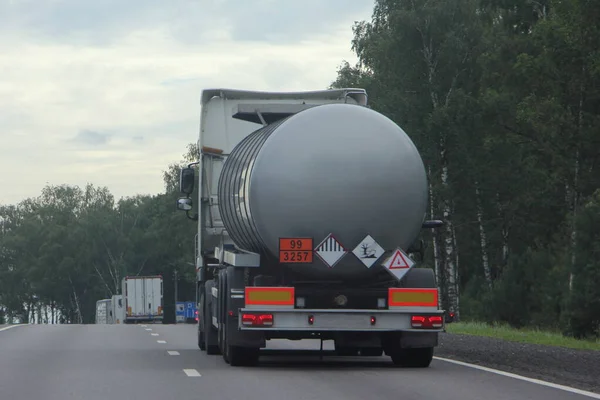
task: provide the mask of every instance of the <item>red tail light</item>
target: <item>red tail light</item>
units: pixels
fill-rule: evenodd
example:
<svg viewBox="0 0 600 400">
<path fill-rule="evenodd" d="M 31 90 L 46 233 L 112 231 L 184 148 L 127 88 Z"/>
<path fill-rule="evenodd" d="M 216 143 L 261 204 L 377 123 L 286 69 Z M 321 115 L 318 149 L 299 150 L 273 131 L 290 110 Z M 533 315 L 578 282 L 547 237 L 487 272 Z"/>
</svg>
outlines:
<svg viewBox="0 0 600 400">
<path fill-rule="evenodd" d="M 370 323 L 371 325 L 375 325 L 376 324 L 376 320 L 375 316 L 371 316 L 370 319 Z"/>
<path fill-rule="evenodd" d="M 413 315 L 411 318 L 411 324 L 412 328 L 430 329 L 434 329 L 441 328 L 443 324 L 442 316 L 423 316 Z"/>
<path fill-rule="evenodd" d="M 198 311 L 196 309 L 195 314 L 196 315 L 198 315 Z"/>
<path fill-rule="evenodd" d="M 242 324 L 248 326 L 272 326 L 274 321 L 273 314 L 259 314 L 261 315 L 253 314 L 242 314 Z"/>
<path fill-rule="evenodd" d="M 430 322 L 433 328 L 441 328 L 443 325 L 443 320 L 442 316 L 430 316 L 429 318 L 429 322 Z"/>
</svg>

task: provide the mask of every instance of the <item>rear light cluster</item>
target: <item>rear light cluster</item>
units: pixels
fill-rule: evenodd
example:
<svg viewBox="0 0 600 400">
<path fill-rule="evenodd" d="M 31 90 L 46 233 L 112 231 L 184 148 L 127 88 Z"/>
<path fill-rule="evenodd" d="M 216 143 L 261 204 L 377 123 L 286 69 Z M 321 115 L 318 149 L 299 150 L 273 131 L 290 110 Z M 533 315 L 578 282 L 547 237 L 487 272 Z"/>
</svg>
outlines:
<svg viewBox="0 0 600 400">
<path fill-rule="evenodd" d="M 443 321 L 442 316 L 427 316 L 413 315 L 411 318 L 411 324 L 412 328 L 423 329 L 435 329 L 443 327 Z"/>
<path fill-rule="evenodd" d="M 197 310 L 193 313 L 195 313 L 195 321 L 196 321 L 200 320 L 198 318 L 198 311 Z"/>
<path fill-rule="evenodd" d="M 246 326 L 273 326 L 274 319 L 272 314 L 242 314 L 242 324 Z"/>
</svg>

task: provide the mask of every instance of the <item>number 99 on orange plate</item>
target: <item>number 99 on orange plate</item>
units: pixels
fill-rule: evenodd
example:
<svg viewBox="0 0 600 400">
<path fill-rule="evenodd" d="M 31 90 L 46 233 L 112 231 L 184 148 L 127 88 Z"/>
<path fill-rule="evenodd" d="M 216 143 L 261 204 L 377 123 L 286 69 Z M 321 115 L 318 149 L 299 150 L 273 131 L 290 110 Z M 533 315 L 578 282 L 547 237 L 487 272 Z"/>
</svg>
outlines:
<svg viewBox="0 0 600 400">
<path fill-rule="evenodd" d="M 279 238 L 279 263 L 313 263 L 313 238 Z"/>
</svg>

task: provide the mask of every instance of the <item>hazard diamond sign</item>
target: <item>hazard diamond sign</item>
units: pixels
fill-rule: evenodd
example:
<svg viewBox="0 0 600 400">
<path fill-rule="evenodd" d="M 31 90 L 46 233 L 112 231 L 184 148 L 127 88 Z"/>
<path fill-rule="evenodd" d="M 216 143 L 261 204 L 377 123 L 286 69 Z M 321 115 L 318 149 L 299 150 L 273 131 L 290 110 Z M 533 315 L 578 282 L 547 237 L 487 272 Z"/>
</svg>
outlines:
<svg viewBox="0 0 600 400">
<path fill-rule="evenodd" d="M 405 275 L 407 271 L 415 265 L 415 262 L 405 253 L 400 249 L 396 249 L 392 254 L 383 264 L 389 272 L 395 276 L 399 281 Z"/>
</svg>

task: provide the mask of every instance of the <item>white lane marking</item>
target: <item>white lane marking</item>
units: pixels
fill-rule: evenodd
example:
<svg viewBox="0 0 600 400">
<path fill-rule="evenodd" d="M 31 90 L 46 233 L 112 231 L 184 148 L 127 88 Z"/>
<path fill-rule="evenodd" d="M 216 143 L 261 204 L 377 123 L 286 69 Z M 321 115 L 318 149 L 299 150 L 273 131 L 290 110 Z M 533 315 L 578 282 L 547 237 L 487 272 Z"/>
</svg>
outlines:
<svg viewBox="0 0 600 400">
<path fill-rule="evenodd" d="M 201 376 L 196 369 L 183 369 L 184 373 L 189 377 L 201 377 Z"/>
<path fill-rule="evenodd" d="M 159 336 L 159 334 L 157 333 L 151 333 L 151 336 Z"/>
<path fill-rule="evenodd" d="M 141 328 L 145 328 L 148 326 L 144 324 L 139 326 L 143 327 Z"/>
<path fill-rule="evenodd" d="M 152 331 L 152 329 L 151 328 L 147 328 L 144 330 L 148 331 Z"/>
<path fill-rule="evenodd" d="M 164 340 L 157 340 L 157 343 L 165 344 L 167 342 Z"/>
<path fill-rule="evenodd" d="M 434 357 L 434 359 L 463 366 L 488 372 L 512 378 L 528 382 L 561 390 L 585 396 L 596 399 L 600 399 L 600 394 L 595 393 L 557 384 L 552 383 L 519 375 L 494 369 L 477 365 L 449 359 L 437 357 Z"/>
<path fill-rule="evenodd" d="M 0 331 L 5 331 L 19 326 L 23 326 L 27 324 L 16 324 L 14 325 L 10 325 L 6 327 L 2 328 L 0 328 Z"/>
<path fill-rule="evenodd" d="M 172 356 L 177 356 L 181 354 L 177 351 L 167 351 L 168 354 Z"/>
</svg>

